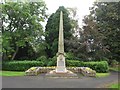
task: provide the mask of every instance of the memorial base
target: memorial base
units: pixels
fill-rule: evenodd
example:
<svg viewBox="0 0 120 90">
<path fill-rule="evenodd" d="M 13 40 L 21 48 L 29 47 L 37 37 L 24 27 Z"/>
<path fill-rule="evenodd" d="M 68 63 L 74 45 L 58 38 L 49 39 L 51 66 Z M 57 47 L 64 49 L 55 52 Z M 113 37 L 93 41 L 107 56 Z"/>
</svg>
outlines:
<svg viewBox="0 0 120 90">
<path fill-rule="evenodd" d="M 56 70 L 53 70 L 49 72 L 46 74 L 46 77 L 53 78 L 78 78 L 77 74 L 74 73 L 68 70 L 65 72 L 56 72 Z"/>
</svg>

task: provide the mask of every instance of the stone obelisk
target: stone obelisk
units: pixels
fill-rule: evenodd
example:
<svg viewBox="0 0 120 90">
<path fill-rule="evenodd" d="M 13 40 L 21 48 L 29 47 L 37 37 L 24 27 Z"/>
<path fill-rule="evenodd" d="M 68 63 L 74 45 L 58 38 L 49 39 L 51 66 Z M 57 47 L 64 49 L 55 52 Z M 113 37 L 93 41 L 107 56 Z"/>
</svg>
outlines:
<svg viewBox="0 0 120 90">
<path fill-rule="evenodd" d="M 64 39 L 63 26 L 63 14 L 61 10 L 60 14 L 60 18 L 59 29 L 59 35 L 58 48 L 57 58 L 57 62 L 56 73 L 66 73 L 67 72 L 65 63 L 65 59 L 64 46 Z"/>
<path fill-rule="evenodd" d="M 69 70 L 66 69 L 65 60 L 64 45 L 64 40 L 63 25 L 63 14 L 61 10 L 60 14 L 60 18 L 59 29 L 59 37 L 58 46 L 57 61 L 57 65 L 56 69 L 51 71 L 46 74 L 47 77 L 65 77 L 70 78 L 73 77 L 71 78 L 75 77 L 76 78 L 77 77 L 78 79 L 77 74 L 74 73 Z"/>
</svg>

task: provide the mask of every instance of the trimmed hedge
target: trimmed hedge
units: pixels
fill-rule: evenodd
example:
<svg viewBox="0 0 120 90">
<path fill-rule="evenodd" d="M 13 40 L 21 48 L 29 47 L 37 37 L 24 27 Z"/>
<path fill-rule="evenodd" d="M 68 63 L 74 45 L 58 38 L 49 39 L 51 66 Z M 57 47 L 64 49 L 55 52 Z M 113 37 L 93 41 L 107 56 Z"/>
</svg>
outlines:
<svg viewBox="0 0 120 90">
<path fill-rule="evenodd" d="M 66 60 L 66 66 L 71 67 L 77 67 L 81 66 L 81 62 L 77 60 Z"/>
<path fill-rule="evenodd" d="M 44 63 L 40 61 L 4 61 L 2 64 L 2 69 L 5 70 L 18 71 L 24 71 L 32 67 L 40 66 L 43 67 L 44 65 Z"/>
<path fill-rule="evenodd" d="M 100 72 L 104 73 L 109 71 L 109 67 L 107 61 L 103 61 L 95 62 L 91 61 L 93 62 L 82 62 L 82 66 L 91 68 L 92 69 L 96 71 L 97 72 L 102 73 Z"/>
<path fill-rule="evenodd" d="M 4 70 L 19 71 L 24 71 L 32 67 L 36 67 L 37 66 L 41 67 L 45 66 L 44 62 L 40 61 L 4 61 L 2 64 L 2 69 Z M 95 61 L 88 62 L 84 62 L 76 60 L 66 60 L 66 66 L 69 67 L 88 67 L 96 71 L 97 72 L 103 72 L 101 73 L 108 72 L 109 71 L 109 67 L 107 61 L 103 61 L 93 62 Z M 57 65 L 54 63 L 57 63 L 53 60 L 54 61 L 49 61 L 47 66 L 52 66 L 55 65 L 53 66 Z"/>
<path fill-rule="evenodd" d="M 70 67 L 88 67 L 96 71 L 97 72 L 101 73 L 102 71 L 102 73 L 107 72 L 109 71 L 109 67 L 107 61 L 98 61 L 94 62 L 96 61 L 87 62 L 83 62 L 76 60 L 67 60 L 66 63 L 67 66 Z"/>
</svg>

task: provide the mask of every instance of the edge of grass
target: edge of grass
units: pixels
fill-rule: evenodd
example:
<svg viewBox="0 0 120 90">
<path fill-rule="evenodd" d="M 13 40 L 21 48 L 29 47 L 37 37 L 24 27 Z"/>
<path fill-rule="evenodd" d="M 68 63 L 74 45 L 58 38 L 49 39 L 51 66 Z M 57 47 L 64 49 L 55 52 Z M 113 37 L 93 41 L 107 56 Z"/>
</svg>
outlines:
<svg viewBox="0 0 120 90">
<path fill-rule="evenodd" d="M 120 73 L 120 67 L 109 67 L 109 70 L 115 71 L 119 71 Z"/>
<path fill-rule="evenodd" d="M 25 74 L 25 72 L 12 71 L 0 71 L 0 76 L 24 76 Z"/>
<path fill-rule="evenodd" d="M 114 83 L 108 86 L 110 88 L 119 88 L 120 84 L 120 82 L 118 83 Z"/>
<path fill-rule="evenodd" d="M 96 77 L 100 78 L 101 77 L 106 77 L 110 75 L 110 72 L 106 73 L 96 73 Z"/>
</svg>

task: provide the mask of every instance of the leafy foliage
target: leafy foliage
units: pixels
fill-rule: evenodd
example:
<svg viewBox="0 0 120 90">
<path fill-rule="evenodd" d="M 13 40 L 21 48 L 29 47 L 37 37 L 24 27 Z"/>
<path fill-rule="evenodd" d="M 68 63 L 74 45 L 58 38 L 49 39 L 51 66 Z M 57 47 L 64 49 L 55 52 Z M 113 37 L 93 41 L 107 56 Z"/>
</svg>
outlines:
<svg viewBox="0 0 120 90">
<path fill-rule="evenodd" d="M 39 57 L 35 60 L 39 61 L 44 62 L 44 66 L 48 66 L 47 65 L 49 61 L 49 58 L 48 60 L 46 56 L 42 56 L 40 57 Z"/>
<path fill-rule="evenodd" d="M 107 72 L 109 71 L 109 67 L 107 62 L 105 61 L 95 62 L 91 61 L 93 62 L 83 62 L 83 65 L 82 66 L 90 67 L 91 68 L 97 72 L 104 72 L 102 73 Z"/>
<path fill-rule="evenodd" d="M 46 7 L 45 3 L 42 1 L 38 2 L 34 2 L 26 3 L 14 3 L 12 2 L 3 4 L 2 7 L 2 20 L 3 24 L 2 28 L 2 32 L 3 54 L 3 59 L 5 59 L 9 58 L 13 60 L 14 59 L 16 55 L 19 50 L 19 48 L 27 47 L 27 43 L 28 44 L 33 47 L 36 42 L 39 46 L 38 42 L 42 42 L 42 40 L 41 36 L 43 36 L 43 28 L 41 24 L 41 22 L 44 22 L 44 20 L 46 17 L 46 12 L 45 12 L 47 8 Z"/>
<path fill-rule="evenodd" d="M 32 67 L 37 67 L 37 66 L 41 67 L 45 66 L 45 62 L 43 61 L 4 61 L 2 64 L 2 69 L 5 70 L 20 71 L 24 71 Z M 107 72 L 109 71 L 108 63 L 105 61 L 95 62 L 91 61 L 93 62 L 84 62 L 76 60 L 67 60 L 66 62 L 66 66 L 71 67 L 89 67 L 97 72 L 104 72 L 102 73 Z M 56 62 L 55 57 L 53 59 L 49 60 L 49 63 L 48 61 L 47 66 L 56 66 Z"/>
<path fill-rule="evenodd" d="M 85 24 L 83 27 L 84 31 L 84 39 L 86 40 L 83 40 L 88 42 L 88 40 L 90 41 L 87 46 L 89 46 L 89 52 L 90 50 L 93 54 L 91 56 L 96 59 L 102 59 L 100 58 L 104 59 L 115 60 L 113 59 L 118 60 L 119 60 L 120 57 L 119 56 L 120 50 L 119 52 L 120 46 L 119 42 L 120 38 L 119 35 L 118 35 L 120 31 L 119 22 L 120 16 L 119 11 L 120 7 L 118 6 L 120 6 L 120 2 L 96 2 L 92 8 L 91 6 L 90 13 L 90 14 L 83 19 L 85 20 L 83 20 Z"/>
<path fill-rule="evenodd" d="M 77 67 L 81 66 L 81 62 L 77 60 L 67 60 L 66 62 L 66 66 L 71 67 Z"/>
<path fill-rule="evenodd" d="M 40 67 L 44 66 L 44 62 L 40 61 L 4 61 L 2 64 L 2 68 L 3 70 L 7 70 L 10 71 L 8 70 L 13 71 L 24 71 L 32 67 L 42 66 Z"/>
</svg>

